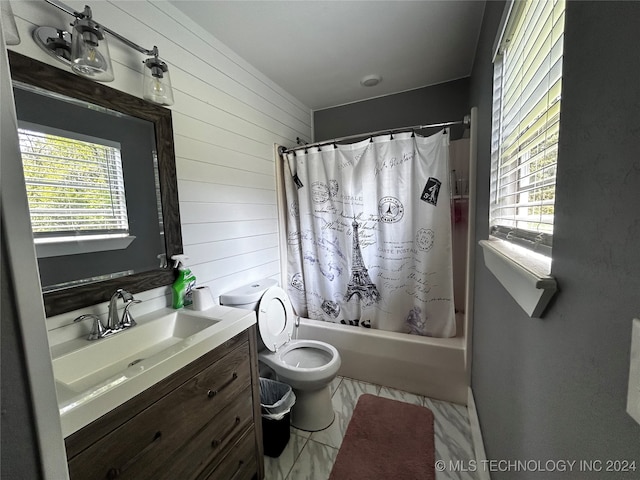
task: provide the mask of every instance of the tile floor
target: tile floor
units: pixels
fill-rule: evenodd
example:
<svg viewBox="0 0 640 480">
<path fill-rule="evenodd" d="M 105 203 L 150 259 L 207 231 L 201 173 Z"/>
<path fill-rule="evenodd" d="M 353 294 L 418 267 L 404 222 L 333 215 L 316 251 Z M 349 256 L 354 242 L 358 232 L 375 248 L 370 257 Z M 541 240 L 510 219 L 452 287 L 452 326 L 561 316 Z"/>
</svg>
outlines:
<svg viewBox="0 0 640 480">
<path fill-rule="evenodd" d="M 323 431 L 311 433 L 292 428 L 289 443 L 279 458 L 265 457 L 266 480 L 324 480 L 328 478 L 358 398 L 361 394 L 368 393 L 424 406 L 432 410 L 434 414 L 436 460 L 468 461 L 474 457 L 470 429 L 466 407 L 343 377 L 337 377 L 332 384 L 332 399 L 336 417 L 332 425 Z M 436 472 L 436 480 L 476 480 L 471 472 Z"/>
</svg>

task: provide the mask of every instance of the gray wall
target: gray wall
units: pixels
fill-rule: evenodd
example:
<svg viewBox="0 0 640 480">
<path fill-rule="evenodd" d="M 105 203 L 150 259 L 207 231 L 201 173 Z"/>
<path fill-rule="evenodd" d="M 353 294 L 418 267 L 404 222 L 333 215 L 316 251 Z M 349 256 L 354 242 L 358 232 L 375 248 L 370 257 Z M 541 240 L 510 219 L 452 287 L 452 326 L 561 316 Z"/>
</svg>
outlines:
<svg viewBox="0 0 640 480">
<path fill-rule="evenodd" d="M 640 56 L 634 46 L 640 43 L 640 2 L 567 2 L 558 177 L 552 273 L 558 278 L 560 290 L 543 319 L 529 319 L 484 266 L 481 251 L 477 250 L 472 384 L 488 457 L 494 459 L 634 460 L 640 468 L 640 427 L 625 411 L 629 367 L 631 318 L 640 315 L 640 110 Z M 479 133 L 477 239 L 486 238 L 488 217 L 491 84 L 491 50 L 502 11 L 502 2 L 488 2 L 471 84 L 471 105 L 479 105 Z M 544 478 L 638 478 L 638 473 L 594 473 L 577 472 L 570 474 L 512 472 L 492 472 L 493 479 Z"/>
<path fill-rule="evenodd" d="M 35 427 L 34 411 L 23 344 L 23 337 L 16 304 L 14 278 L 16 273 L 10 271 L 10 259 L 7 244 L 8 236 L 7 227 L 10 223 L 5 216 L 8 209 L 2 208 L 0 214 L 0 376 L 1 380 L 0 397 L 0 479 L 39 479 L 43 477 L 40 468 L 41 460 Z M 8 64 L 3 33 L 3 26 L 0 22 L 0 168 L 1 172 L 0 201 L 5 208 L 12 201 L 11 190 L 12 169 L 18 150 L 13 109 L 8 106 L 12 101 Z M 20 212 L 13 204 L 11 211 Z"/>
<path fill-rule="evenodd" d="M 409 126 L 460 120 L 469 113 L 469 77 L 454 81 L 345 105 L 314 112 L 314 140 L 319 141 L 374 131 Z M 451 138 L 456 139 L 462 137 L 462 127 L 453 127 Z"/>
</svg>

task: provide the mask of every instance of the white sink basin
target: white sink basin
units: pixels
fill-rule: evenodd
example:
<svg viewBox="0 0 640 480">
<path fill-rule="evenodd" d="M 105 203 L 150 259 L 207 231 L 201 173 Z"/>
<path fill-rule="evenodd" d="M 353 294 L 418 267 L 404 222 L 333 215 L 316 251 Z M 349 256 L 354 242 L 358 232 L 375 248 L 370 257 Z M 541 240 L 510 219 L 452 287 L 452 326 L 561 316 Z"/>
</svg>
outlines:
<svg viewBox="0 0 640 480">
<path fill-rule="evenodd" d="M 256 322 L 253 311 L 217 306 L 202 312 L 166 308 L 144 315 L 134 317 L 139 325 L 103 339 L 90 341 L 83 337 L 51 347 L 53 370 L 63 433 L 65 437 L 86 425 L 245 330 Z"/>
<path fill-rule="evenodd" d="M 197 333 L 217 323 L 219 319 L 199 317 L 182 311 L 174 311 L 101 340 L 87 341 L 83 347 L 53 359 L 54 376 L 57 382 L 76 392 L 82 392 L 121 372 L 142 362 Z"/>
</svg>

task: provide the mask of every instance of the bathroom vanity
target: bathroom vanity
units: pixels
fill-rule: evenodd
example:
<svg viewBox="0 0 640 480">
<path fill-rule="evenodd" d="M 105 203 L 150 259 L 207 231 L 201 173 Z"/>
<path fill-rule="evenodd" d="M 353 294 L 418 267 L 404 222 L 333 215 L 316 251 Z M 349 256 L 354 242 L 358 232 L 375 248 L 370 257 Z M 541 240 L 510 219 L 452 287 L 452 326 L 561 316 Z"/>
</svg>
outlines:
<svg viewBox="0 0 640 480">
<path fill-rule="evenodd" d="M 74 480 L 97 479 L 186 479 L 218 479 L 222 480 L 263 479 L 264 471 L 258 376 L 255 316 L 250 312 L 216 306 L 213 310 L 220 319 L 211 326 L 192 334 L 144 360 L 126 367 L 124 373 L 118 373 L 98 383 L 61 406 L 63 425 L 75 424 L 66 417 L 80 414 L 82 409 L 91 410 L 92 394 L 97 399 L 113 392 L 114 398 L 143 389 L 116 407 L 65 437 L 70 478 Z M 140 324 L 122 336 L 160 321 L 166 325 L 168 315 L 176 315 L 175 324 L 191 322 L 197 313 L 174 313 L 167 309 L 168 313 L 154 314 L 140 317 Z M 191 356 L 197 357 L 147 388 L 136 385 L 135 380 L 156 371 L 156 375 L 162 374 Z M 111 341 L 116 337 L 90 342 L 80 339 L 90 345 L 84 349 L 94 349 Z M 76 353 L 67 346 L 68 352 L 54 352 L 54 373 L 57 360 Z M 74 386 L 62 386 L 62 365 L 56 375 L 59 393 Z M 217 345 L 198 357 L 199 352 L 213 344 Z M 113 379 L 128 377 L 119 383 Z M 112 354 L 118 355 L 118 350 L 112 349 Z"/>
</svg>

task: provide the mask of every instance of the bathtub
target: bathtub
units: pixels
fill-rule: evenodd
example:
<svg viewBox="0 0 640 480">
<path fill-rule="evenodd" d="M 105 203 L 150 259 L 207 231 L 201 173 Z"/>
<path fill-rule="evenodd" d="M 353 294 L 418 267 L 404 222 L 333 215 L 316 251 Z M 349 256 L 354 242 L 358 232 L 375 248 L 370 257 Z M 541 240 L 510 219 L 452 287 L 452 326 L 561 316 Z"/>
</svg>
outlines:
<svg viewBox="0 0 640 480">
<path fill-rule="evenodd" d="M 465 340 L 464 336 L 442 339 L 369 329 L 300 318 L 300 325 L 296 332 L 298 338 L 318 340 L 326 342 L 336 347 L 341 356 L 342 362 L 338 375 L 465 405 L 467 401 L 469 382 L 465 367 Z"/>
</svg>

